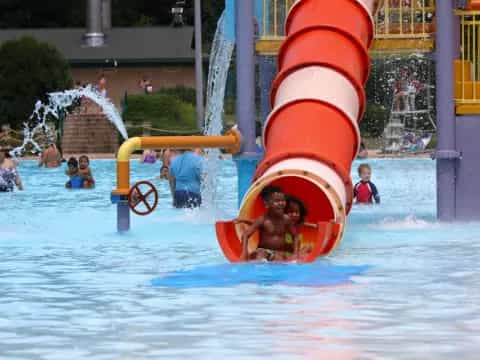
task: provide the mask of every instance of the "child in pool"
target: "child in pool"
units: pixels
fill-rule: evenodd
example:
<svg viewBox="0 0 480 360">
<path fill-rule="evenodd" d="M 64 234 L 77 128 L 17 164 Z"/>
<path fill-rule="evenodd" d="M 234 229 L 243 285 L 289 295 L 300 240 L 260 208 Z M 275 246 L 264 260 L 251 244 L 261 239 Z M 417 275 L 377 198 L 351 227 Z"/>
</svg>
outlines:
<svg viewBox="0 0 480 360">
<path fill-rule="evenodd" d="M 285 196 L 280 188 L 273 186 L 268 186 L 262 191 L 261 195 L 266 207 L 266 213 L 252 223 L 242 236 L 242 243 L 243 247 L 241 256 L 241 260 L 247 261 L 252 260 L 283 261 L 292 259 L 292 254 L 294 259 L 297 258 L 299 249 L 299 239 L 292 221 L 285 213 L 286 201 Z M 248 254 L 248 240 L 256 231 L 260 231 L 260 239 L 258 247 L 252 254 Z M 285 239 L 287 233 L 290 233 L 294 240 L 292 244 L 286 244 Z"/>
<path fill-rule="evenodd" d="M 83 179 L 83 188 L 88 189 L 94 188 L 95 186 L 95 181 L 92 174 L 91 170 L 89 167 L 89 160 L 88 156 L 84 155 L 83 155 L 79 157 L 79 168 L 78 173 Z"/>
<path fill-rule="evenodd" d="M 161 169 L 160 170 L 160 174 L 159 178 L 162 180 L 168 180 L 169 178 L 169 170 L 168 166 L 162 165 Z"/>
<path fill-rule="evenodd" d="M 68 168 L 65 172 L 66 175 L 70 178 L 65 185 L 66 188 L 71 189 L 75 189 L 82 188 L 83 184 L 83 179 L 79 174 L 78 162 L 76 158 L 72 157 L 68 160 L 67 164 Z"/>
<path fill-rule="evenodd" d="M 378 192 L 377 187 L 370 181 L 372 172 L 370 165 L 366 164 L 361 164 L 358 168 L 358 173 L 361 180 L 355 185 L 354 190 L 354 196 L 357 204 L 373 204 L 374 200 L 378 205 L 380 202 L 380 196 Z"/>
<path fill-rule="evenodd" d="M 303 228 L 309 228 L 318 229 L 318 225 L 305 222 L 305 217 L 307 216 L 308 212 L 303 202 L 297 198 L 292 196 L 287 196 L 286 203 L 286 213 L 292 221 L 296 229 L 297 233 L 299 237 L 300 245 L 300 255 L 303 256 L 308 255 L 313 249 L 313 244 L 302 244 L 303 239 L 302 232 L 301 234 Z M 285 241 L 288 243 L 293 243 L 293 239 L 287 233 Z"/>
</svg>

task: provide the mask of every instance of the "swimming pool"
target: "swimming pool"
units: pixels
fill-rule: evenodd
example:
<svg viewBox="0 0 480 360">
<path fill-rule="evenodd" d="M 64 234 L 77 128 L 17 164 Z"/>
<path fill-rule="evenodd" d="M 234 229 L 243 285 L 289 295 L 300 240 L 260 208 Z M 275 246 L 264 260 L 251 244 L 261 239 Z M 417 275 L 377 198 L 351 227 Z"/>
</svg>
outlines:
<svg viewBox="0 0 480 360">
<path fill-rule="evenodd" d="M 116 208 L 108 202 L 115 179 L 115 162 L 91 161 L 98 187 L 92 191 L 66 191 L 64 169 L 46 170 L 37 168 L 34 162 L 24 161 L 20 167 L 26 191 L 0 195 L 0 358 L 17 359 L 176 359 L 188 356 L 197 359 L 254 359 L 267 357 L 277 359 L 375 359 L 449 358 L 460 353 L 464 359 L 475 359 L 480 345 L 480 295 L 478 261 L 480 250 L 480 224 L 438 224 L 435 220 L 435 163 L 430 160 L 372 160 L 373 178 L 381 193 L 382 205 L 372 208 L 355 208 L 350 217 L 346 236 L 341 246 L 328 258 L 311 265 L 227 265 L 216 242 L 213 225 L 216 218 L 229 218 L 235 215 L 236 193 L 235 167 L 231 161 L 223 161 L 219 183 L 217 209 L 182 211 L 172 209 L 167 184 L 154 179 L 160 169 L 132 161 L 132 181 L 143 179 L 152 180 L 160 186 L 160 205 L 154 214 L 145 218 L 132 217 L 132 232 L 121 235 L 116 233 Z"/>
</svg>

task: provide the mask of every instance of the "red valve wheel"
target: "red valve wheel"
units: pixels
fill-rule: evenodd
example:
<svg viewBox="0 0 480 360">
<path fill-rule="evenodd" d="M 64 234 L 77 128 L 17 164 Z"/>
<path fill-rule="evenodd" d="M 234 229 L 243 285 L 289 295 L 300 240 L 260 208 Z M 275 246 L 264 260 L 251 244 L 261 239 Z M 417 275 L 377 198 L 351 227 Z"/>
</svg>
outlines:
<svg viewBox="0 0 480 360">
<path fill-rule="evenodd" d="M 135 184 L 130 190 L 128 196 L 128 203 L 131 210 L 136 214 L 142 216 L 148 215 L 154 211 L 158 204 L 158 193 L 155 187 L 151 182 L 146 181 L 142 181 Z M 143 204 L 146 209 L 144 210 L 138 209 L 138 206 Z M 149 201 L 149 197 L 153 196 L 153 201 L 151 204 Z M 144 192 L 142 192 L 141 186 L 148 189 Z"/>
</svg>

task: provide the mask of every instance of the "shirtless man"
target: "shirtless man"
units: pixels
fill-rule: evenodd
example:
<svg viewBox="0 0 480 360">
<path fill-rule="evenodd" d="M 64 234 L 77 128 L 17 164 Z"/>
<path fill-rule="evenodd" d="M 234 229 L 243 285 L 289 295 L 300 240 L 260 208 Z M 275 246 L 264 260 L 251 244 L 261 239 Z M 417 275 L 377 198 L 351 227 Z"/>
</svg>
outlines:
<svg viewBox="0 0 480 360">
<path fill-rule="evenodd" d="M 241 260 L 246 261 L 252 260 L 283 261 L 292 259 L 292 255 L 295 260 L 298 256 L 300 242 L 293 223 L 287 214 L 285 214 L 286 200 L 285 196 L 280 188 L 273 186 L 268 186 L 262 192 L 261 196 L 265 203 L 266 209 L 266 213 L 255 221 L 242 235 L 242 243 L 243 247 L 242 251 Z M 260 231 L 260 240 L 257 250 L 251 254 L 248 254 L 248 240 L 256 231 Z M 286 241 L 286 237 L 287 233 L 291 234 L 294 238 L 293 244 Z"/>
<path fill-rule="evenodd" d="M 46 148 L 42 153 L 38 164 L 40 168 L 41 167 L 44 166 L 47 168 L 55 168 L 60 166 L 62 161 L 60 152 L 57 148 L 54 143 L 49 143 Z"/>
</svg>

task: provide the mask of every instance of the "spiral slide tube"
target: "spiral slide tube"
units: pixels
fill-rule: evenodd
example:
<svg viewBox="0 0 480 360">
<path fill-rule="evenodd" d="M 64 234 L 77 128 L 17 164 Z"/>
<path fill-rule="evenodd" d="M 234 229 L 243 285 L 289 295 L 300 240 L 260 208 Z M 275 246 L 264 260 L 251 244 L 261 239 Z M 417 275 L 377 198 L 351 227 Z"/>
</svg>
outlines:
<svg viewBox="0 0 480 360">
<path fill-rule="evenodd" d="M 469 10 L 480 10 L 480 0 L 469 0 L 467 3 L 466 9 Z"/>
<path fill-rule="evenodd" d="M 313 244 L 313 251 L 301 261 L 310 262 L 321 256 L 327 255 L 338 245 L 342 238 L 345 222 L 353 201 L 353 193 L 350 169 L 359 149 L 360 137 L 358 122 L 362 118 L 366 103 L 364 87 L 369 74 L 370 64 L 368 50 L 373 38 L 374 23 L 372 15 L 376 0 L 297 0 L 290 11 L 286 23 L 286 39 L 280 50 L 278 61 L 280 70 L 274 82 L 271 94 L 272 110 L 264 126 L 263 139 L 266 151 L 265 158 L 257 169 L 254 180 L 241 205 L 239 217 L 243 219 L 255 219 L 266 211 L 259 195 L 264 186 L 279 185 L 286 193 L 302 200 L 308 209 L 307 222 L 319 224 L 318 230 L 304 230 L 303 241 Z M 238 262 L 241 252 L 240 237 L 245 228 L 230 222 L 219 222 L 216 227 L 218 240 L 225 255 L 231 262 Z M 256 239 L 249 241 L 250 251 L 258 245 L 258 234 Z"/>
</svg>

